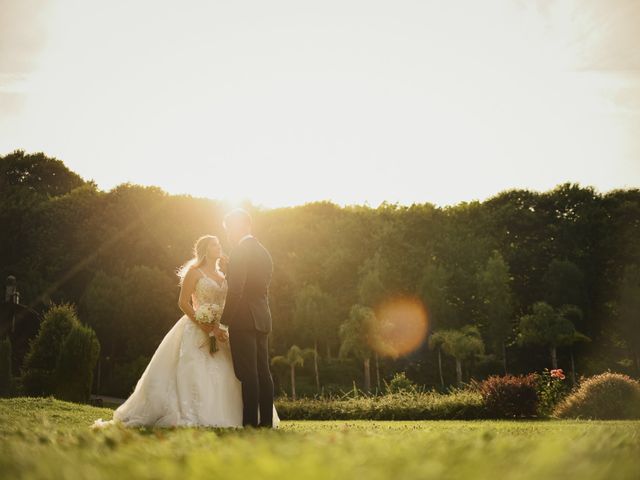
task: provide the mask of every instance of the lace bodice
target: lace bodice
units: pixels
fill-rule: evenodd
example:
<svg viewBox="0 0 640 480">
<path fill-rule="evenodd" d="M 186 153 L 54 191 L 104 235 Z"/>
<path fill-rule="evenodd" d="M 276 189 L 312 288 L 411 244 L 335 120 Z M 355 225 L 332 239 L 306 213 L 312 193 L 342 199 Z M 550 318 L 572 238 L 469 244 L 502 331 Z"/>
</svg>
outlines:
<svg viewBox="0 0 640 480">
<path fill-rule="evenodd" d="M 217 304 L 223 307 L 227 291 L 227 285 L 226 278 L 220 285 L 216 280 L 209 277 L 201 271 L 203 275 L 196 283 L 195 290 L 193 295 L 194 307 L 196 308 L 201 305 L 206 304 Z"/>
</svg>

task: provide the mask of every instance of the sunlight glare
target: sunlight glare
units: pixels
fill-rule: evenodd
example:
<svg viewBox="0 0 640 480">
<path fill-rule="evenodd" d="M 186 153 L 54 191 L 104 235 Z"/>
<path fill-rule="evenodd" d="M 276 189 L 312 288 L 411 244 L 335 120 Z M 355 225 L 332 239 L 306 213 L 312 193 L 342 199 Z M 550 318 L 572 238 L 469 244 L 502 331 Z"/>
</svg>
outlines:
<svg viewBox="0 0 640 480">
<path fill-rule="evenodd" d="M 399 297 L 386 300 L 376 311 L 377 334 L 371 336 L 371 347 L 382 357 L 398 358 L 410 354 L 423 344 L 428 328 L 428 322 L 426 310 L 423 304 L 419 299 L 412 297 Z"/>
</svg>

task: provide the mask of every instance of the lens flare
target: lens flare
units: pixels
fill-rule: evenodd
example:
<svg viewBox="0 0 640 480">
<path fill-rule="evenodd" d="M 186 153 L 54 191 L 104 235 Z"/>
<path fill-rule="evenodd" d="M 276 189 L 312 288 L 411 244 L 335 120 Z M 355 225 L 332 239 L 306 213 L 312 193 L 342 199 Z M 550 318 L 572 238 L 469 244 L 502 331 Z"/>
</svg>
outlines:
<svg viewBox="0 0 640 480">
<path fill-rule="evenodd" d="M 424 342 L 428 327 L 428 320 L 426 310 L 422 302 L 418 299 L 411 297 L 401 297 L 387 300 L 376 309 L 376 334 L 370 336 L 370 347 L 381 356 L 396 358 L 410 354 L 414 351 Z"/>
</svg>

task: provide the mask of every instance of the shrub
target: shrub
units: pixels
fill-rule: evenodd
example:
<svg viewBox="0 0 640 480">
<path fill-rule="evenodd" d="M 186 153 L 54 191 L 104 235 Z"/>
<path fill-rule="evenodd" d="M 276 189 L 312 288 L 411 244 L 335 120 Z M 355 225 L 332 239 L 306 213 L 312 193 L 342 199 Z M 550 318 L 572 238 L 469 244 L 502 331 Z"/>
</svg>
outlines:
<svg viewBox="0 0 640 480">
<path fill-rule="evenodd" d="M 536 415 L 538 404 L 538 396 L 536 388 L 536 376 L 533 374 L 525 376 L 515 376 L 511 375 L 499 376 L 492 376 L 486 379 L 477 386 L 478 390 L 482 396 L 488 416 L 492 418 L 508 418 L 531 417 Z"/>
<path fill-rule="evenodd" d="M 554 412 L 555 416 L 562 418 L 607 419 L 640 419 L 640 383 L 623 374 L 607 372 L 587 379 L 581 383 L 578 389 L 564 399 L 557 407 Z"/>
<path fill-rule="evenodd" d="M 31 396 L 45 396 L 53 394 L 55 390 L 55 370 L 64 340 L 72 329 L 80 324 L 74 306 L 67 304 L 53 305 L 45 314 L 36 338 L 31 342 L 29 350 L 25 358 L 22 374 L 22 381 L 24 393 Z"/>
<path fill-rule="evenodd" d="M 429 420 L 452 419 L 475 419 L 486 418 L 482 398 L 478 392 L 467 390 L 457 390 L 447 394 L 440 394 L 435 392 L 390 394 L 382 396 L 372 397 L 367 396 L 355 398 L 339 399 L 305 399 L 295 400 L 282 399 L 275 401 L 280 417 L 287 420 Z"/>
<path fill-rule="evenodd" d="M 10 339 L 8 337 L 0 341 L 0 397 L 10 397 L 13 392 L 12 365 L 12 352 Z"/>
<path fill-rule="evenodd" d="M 414 382 L 407 378 L 405 372 L 398 372 L 393 376 L 392 380 L 388 383 L 385 382 L 386 392 L 392 394 L 397 393 L 412 392 L 416 392 L 416 386 Z"/>
<path fill-rule="evenodd" d="M 56 369 L 56 397 L 68 401 L 87 402 L 90 398 L 94 369 L 99 355 L 100 347 L 96 334 L 89 326 L 77 325 L 72 328 L 63 343 Z"/>
</svg>

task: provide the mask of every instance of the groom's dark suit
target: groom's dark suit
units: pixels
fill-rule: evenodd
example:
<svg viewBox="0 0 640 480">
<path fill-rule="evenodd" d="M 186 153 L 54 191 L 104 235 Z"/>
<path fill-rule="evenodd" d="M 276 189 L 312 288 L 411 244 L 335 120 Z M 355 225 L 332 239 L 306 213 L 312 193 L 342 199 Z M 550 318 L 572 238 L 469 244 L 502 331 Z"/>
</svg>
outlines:
<svg viewBox="0 0 640 480">
<path fill-rule="evenodd" d="M 229 326 L 230 343 L 235 373 L 242 384 L 243 414 L 243 426 L 272 426 L 274 388 L 269 366 L 268 345 L 268 336 L 272 327 L 272 320 L 268 300 L 268 291 L 274 266 L 270 254 L 258 240 L 251 236 L 243 239 L 230 255 L 227 274 L 228 294 L 220 322 Z M 260 421 L 258 425 L 258 410 Z"/>
</svg>

